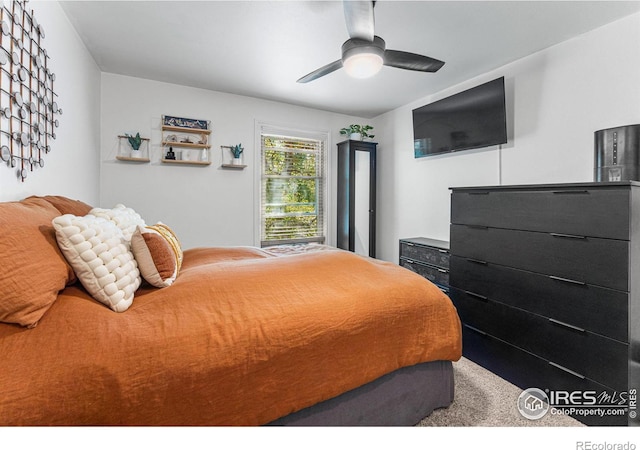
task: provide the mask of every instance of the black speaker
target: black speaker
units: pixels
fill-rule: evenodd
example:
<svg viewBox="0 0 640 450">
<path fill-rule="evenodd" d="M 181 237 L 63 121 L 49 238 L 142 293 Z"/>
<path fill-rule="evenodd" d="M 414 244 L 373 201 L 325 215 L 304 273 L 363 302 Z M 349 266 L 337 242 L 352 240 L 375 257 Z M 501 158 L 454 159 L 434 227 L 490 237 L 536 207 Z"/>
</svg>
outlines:
<svg viewBox="0 0 640 450">
<path fill-rule="evenodd" d="M 594 180 L 598 182 L 623 181 L 633 180 L 640 181 L 640 124 L 612 128 L 596 131 L 594 135 L 595 162 L 594 167 Z"/>
</svg>

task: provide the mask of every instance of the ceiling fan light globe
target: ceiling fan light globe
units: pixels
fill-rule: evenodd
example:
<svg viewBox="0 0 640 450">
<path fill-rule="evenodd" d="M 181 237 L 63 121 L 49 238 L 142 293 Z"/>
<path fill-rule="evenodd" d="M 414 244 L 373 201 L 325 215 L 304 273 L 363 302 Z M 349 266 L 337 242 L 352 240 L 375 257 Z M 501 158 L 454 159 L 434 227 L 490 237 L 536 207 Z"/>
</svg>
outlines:
<svg viewBox="0 0 640 450">
<path fill-rule="evenodd" d="M 356 38 L 352 38 L 346 41 L 342 46 L 342 62 L 347 74 L 355 78 L 368 78 L 378 73 L 384 64 L 385 42 L 382 38 L 375 36 L 373 41 L 369 41 Z"/>
<path fill-rule="evenodd" d="M 380 55 L 373 53 L 358 53 L 349 57 L 343 61 L 343 66 L 348 75 L 355 78 L 359 78 L 359 79 L 372 77 L 380 71 L 383 65 L 383 59 Z"/>
</svg>

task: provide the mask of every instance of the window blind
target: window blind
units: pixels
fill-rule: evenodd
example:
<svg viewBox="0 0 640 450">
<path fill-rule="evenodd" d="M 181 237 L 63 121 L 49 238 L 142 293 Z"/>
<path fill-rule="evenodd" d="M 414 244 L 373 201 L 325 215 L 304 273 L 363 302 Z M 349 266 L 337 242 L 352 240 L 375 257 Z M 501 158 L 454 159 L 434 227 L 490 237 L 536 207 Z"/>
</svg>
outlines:
<svg viewBox="0 0 640 450">
<path fill-rule="evenodd" d="M 325 144 L 322 140 L 262 133 L 261 138 L 261 242 L 262 246 L 293 243 L 325 242 L 325 208 L 324 204 L 325 178 L 324 170 Z"/>
</svg>

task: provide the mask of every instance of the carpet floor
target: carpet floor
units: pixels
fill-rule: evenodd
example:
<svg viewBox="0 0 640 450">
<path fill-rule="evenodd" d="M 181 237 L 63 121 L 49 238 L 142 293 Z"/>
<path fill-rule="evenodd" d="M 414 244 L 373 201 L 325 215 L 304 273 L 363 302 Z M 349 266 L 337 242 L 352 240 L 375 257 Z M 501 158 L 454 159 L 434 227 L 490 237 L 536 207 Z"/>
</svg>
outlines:
<svg viewBox="0 0 640 450">
<path fill-rule="evenodd" d="M 530 420 L 522 416 L 517 409 L 517 399 L 523 390 L 469 360 L 463 357 L 460 361 L 453 363 L 454 371 L 455 388 L 454 401 L 448 408 L 437 409 L 429 416 L 421 421 L 417 426 L 458 427 L 579 427 L 585 425 L 571 417 L 547 414 L 539 420 Z"/>
</svg>

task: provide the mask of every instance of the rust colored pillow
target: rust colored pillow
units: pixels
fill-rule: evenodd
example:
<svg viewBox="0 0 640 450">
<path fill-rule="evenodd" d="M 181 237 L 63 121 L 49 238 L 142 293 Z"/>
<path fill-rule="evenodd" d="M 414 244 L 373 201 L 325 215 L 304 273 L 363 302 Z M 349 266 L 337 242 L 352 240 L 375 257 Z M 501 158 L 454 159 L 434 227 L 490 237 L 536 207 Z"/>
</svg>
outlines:
<svg viewBox="0 0 640 450">
<path fill-rule="evenodd" d="M 182 251 L 178 240 L 173 232 L 165 225 L 160 223 L 152 226 L 138 226 L 131 238 L 131 248 L 138 265 L 142 277 L 153 286 L 161 288 L 170 286 L 176 279 L 182 263 Z"/>
<path fill-rule="evenodd" d="M 0 293 L 0 322 L 12 323 L 30 327 L 34 327 L 58 297 L 57 293 L 76 277 L 58 247 L 54 229 L 51 223 L 52 219 L 60 215 L 59 210 L 42 198 L 29 198 L 19 202 L 0 203 Z"/>
<path fill-rule="evenodd" d="M 29 197 L 32 198 L 41 198 L 47 201 L 55 207 L 59 211 L 61 215 L 70 214 L 77 216 L 84 216 L 88 214 L 93 207 L 81 201 L 72 199 L 62 196 L 56 196 L 48 195 L 50 196 L 36 197 Z"/>
</svg>

